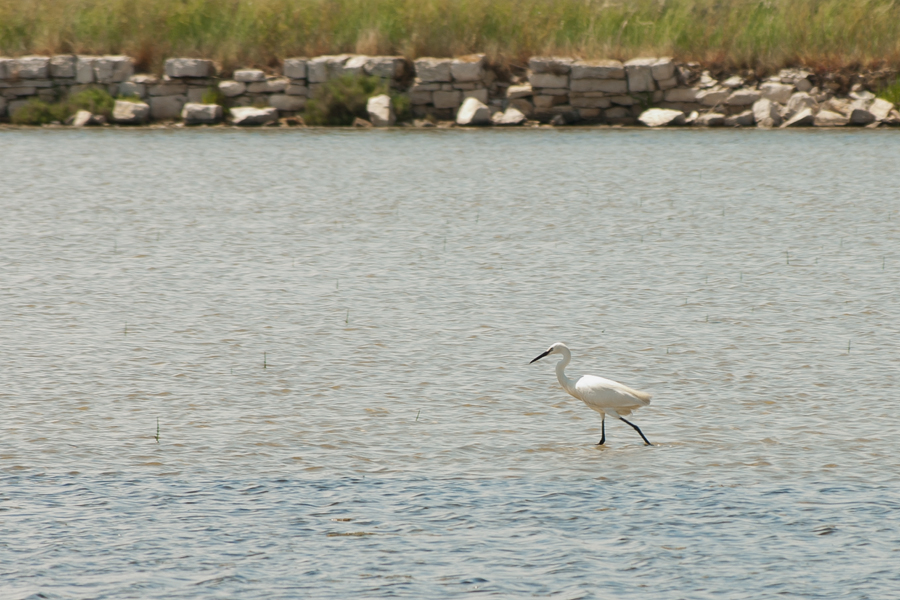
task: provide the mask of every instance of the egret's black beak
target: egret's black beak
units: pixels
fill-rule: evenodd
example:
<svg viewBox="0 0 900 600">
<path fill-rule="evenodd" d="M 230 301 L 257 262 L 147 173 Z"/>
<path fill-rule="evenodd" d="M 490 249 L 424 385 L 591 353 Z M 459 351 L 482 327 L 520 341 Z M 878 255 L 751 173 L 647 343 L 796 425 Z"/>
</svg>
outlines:
<svg viewBox="0 0 900 600">
<path fill-rule="evenodd" d="M 533 363 L 550 354 L 550 350 L 548 350 L 543 353 L 532 360 L 529 364 Z"/>
</svg>

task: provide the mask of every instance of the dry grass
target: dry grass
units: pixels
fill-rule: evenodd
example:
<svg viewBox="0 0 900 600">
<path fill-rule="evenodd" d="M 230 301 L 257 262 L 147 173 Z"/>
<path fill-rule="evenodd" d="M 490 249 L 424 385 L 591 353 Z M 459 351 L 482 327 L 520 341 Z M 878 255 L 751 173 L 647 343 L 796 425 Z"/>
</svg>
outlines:
<svg viewBox="0 0 900 600">
<path fill-rule="evenodd" d="M 0 0 L 0 54 L 13 55 L 32 53 L 124 53 L 137 58 L 140 68 L 158 70 L 164 57 L 195 56 L 216 58 L 224 67 L 273 65 L 285 57 L 346 52 L 400 54 L 413 58 L 427 55 L 446 56 L 485 51 L 495 60 L 516 62 L 537 54 L 625 58 L 641 55 L 667 55 L 726 66 L 770 69 L 795 64 L 826 68 L 884 65 L 897 66 L 900 61 L 900 5 L 890 0 L 245 0 Z"/>
</svg>

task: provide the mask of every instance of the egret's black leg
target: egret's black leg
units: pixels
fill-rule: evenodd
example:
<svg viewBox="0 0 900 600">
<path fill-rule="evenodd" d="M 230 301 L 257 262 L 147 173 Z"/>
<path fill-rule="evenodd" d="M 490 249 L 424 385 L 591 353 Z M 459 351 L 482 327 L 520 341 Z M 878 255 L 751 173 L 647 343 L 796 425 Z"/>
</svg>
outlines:
<svg viewBox="0 0 900 600">
<path fill-rule="evenodd" d="M 600 442 L 596 445 L 603 445 L 605 442 L 605 416 L 602 420 L 602 426 L 601 424 L 602 430 L 602 434 Z"/>
<path fill-rule="evenodd" d="M 653 445 L 647 439 L 639 428 L 639 427 L 623 418 L 620 416 L 619 418 L 626 423 L 635 429 L 646 443 L 646 445 Z"/>
</svg>

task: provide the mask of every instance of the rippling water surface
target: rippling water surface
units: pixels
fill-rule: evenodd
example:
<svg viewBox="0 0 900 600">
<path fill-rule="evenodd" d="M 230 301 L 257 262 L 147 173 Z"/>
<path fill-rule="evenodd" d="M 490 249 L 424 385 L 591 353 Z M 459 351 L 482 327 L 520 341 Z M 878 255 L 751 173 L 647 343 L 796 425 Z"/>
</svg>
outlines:
<svg viewBox="0 0 900 600">
<path fill-rule="evenodd" d="M 359 597 L 740 598 L 886 598 L 900 589 L 900 423 L 896 414 L 900 373 L 900 138 L 894 132 L 569 131 L 105 131 L 0 131 L 0 591 L 3 598 L 355 598 Z M 609 423 L 606 447 L 598 447 L 600 417 L 560 390 L 550 360 L 527 362 L 555 341 L 567 341 L 575 356 L 568 372 L 600 374 L 654 393 L 652 405 L 634 415 L 653 447 L 623 423 Z"/>
</svg>

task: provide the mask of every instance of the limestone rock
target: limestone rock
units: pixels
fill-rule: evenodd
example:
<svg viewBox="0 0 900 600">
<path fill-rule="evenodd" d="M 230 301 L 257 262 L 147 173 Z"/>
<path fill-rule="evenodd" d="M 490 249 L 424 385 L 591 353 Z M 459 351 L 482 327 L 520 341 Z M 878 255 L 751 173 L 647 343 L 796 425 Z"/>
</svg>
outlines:
<svg viewBox="0 0 900 600">
<path fill-rule="evenodd" d="M 149 119 L 150 113 L 150 106 L 144 102 L 139 103 L 120 100 L 116 100 L 112 115 L 112 121 L 121 124 L 140 124 L 144 123 Z"/>
<path fill-rule="evenodd" d="M 750 106 L 760 99 L 761 95 L 759 91 L 750 89 L 738 89 L 731 93 L 726 99 L 725 104 L 731 106 Z"/>
<path fill-rule="evenodd" d="M 682 125 L 685 121 L 684 113 L 680 111 L 668 109 L 649 109 L 640 114 L 638 120 L 648 127 L 657 127 L 673 125 Z M 607 117 L 612 109 L 606 111 Z"/>
<path fill-rule="evenodd" d="M 394 125 L 396 121 L 396 117 L 390 96 L 385 94 L 374 96 L 369 98 L 366 107 L 369 119 L 375 127 L 389 127 Z"/>
<path fill-rule="evenodd" d="M 782 121 L 778 104 L 767 98 L 763 98 L 755 102 L 752 109 L 757 126 L 762 127 L 776 127 L 780 125 Z"/>
<path fill-rule="evenodd" d="M 7 65 L 7 69 L 12 72 L 9 74 L 22 79 L 46 79 L 49 75 L 50 58 L 39 56 L 25 56 L 13 60 L 11 65 Z"/>
<path fill-rule="evenodd" d="M 219 89 L 224 96 L 229 98 L 238 96 L 246 92 L 246 84 L 240 82 L 229 80 L 221 81 L 218 85 Z"/>
<path fill-rule="evenodd" d="M 527 98 L 533 96 L 533 89 L 529 83 L 524 85 L 512 85 L 507 88 L 507 98 L 511 100 L 521 98 Z"/>
<path fill-rule="evenodd" d="M 674 88 L 666 91 L 664 96 L 665 102 L 687 102 L 692 103 L 697 101 L 698 89 L 690 88 Z"/>
<path fill-rule="evenodd" d="M 671 58 L 665 57 L 666 58 L 661 58 L 651 65 L 652 76 L 657 82 L 670 79 L 675 76 L 675 65 Z"/>
<path fill-rule="evenodd" d="M 452 77 L 450 69 L 451 60 L 447 59 L 433 58 L 427 57 L 418 59 L 414 61 L 416 76 L 421 80 L 425 82 L 448 82 L 452 81 Z"/>
<path fill-rule="evenodd" d="M 624 66 L 625 68 L 629 91 L 634 92 L 651 92 L 656 90 L 655 81 L 653 75 L 653 66 L 657 63 L 657 58 L 640 58 L 627 61 Z"/>
<path fill-rule="evenodd" d="M 797 113 L 804 109 L 808 108 L 815 112 L 818 106 L 817 102 L 807 92 L 795 92 L 790 98 L 786 106 L 788 115 L 792 115 Z"/>
<path fill-rule="evenodd" d="M 521 112 L 527 117 L 531 117 L 534 113 L 534 105 L 529 99 L 525 98 L 518 98 L 509 101 L 509 106 L 515 108 Z"/>
<path fill-rule="evenodd" d="M 126 81 L 134 74 L 134 68 L 132 58 L 125 56 L 104 56 L 93 59 L 94 78 L 96 82 L 104 84 L 115 83 Z"/>
<path fill-rule="evenodd" d="M 95 115 L 85 110 L 78 110 L 74 116 L 69 119 L 71 125 L 75 127 L 94 126 L 104 125 L 106 123 L 106 119 L 101 115 Z"/>
<path fill-rule="evenodd" d="M 739 76 L 735 75 L 735 76 L 730 77 L 721 83 L 722 86 L 731 89 L 738 89 L 744 86 L 744 80 Z"/>
<path fill-rule="evenodd" d="M 58 55 L 51 58 L 49 64 L 49 76 L 53 78 L 75 78 L 75 68 L 77 57 L 73 55 Z"/>
<path fill-rule="evenodd" d="M 244 69 L 242 70 L 236 70 L 233 75 L 233 79 L 238 82 L 245 83 L 260 82 L 266 80 L 266 75 L 262 70 L 254 69 Z"/>
<path fill-rule="evenodd" d="M 529 60 L 529 68 L 532 73 L 545 74 L 567 75 L 571 70 L 574 61 L 570 58 L 556 57 L 531 57 Z"/>
<path fill-rule="evenodd" d="M 205 78 L 215 75 L 215 66 L 211 60 L 188 58 L 172 58 L 165 61 L 165 72 L 169 77 L 176 78 Z"/>
<path fill-rule="evenodd" d="M 303 110 L 308 102 L 307 97 L 298 95 L 278 94 L 271 94 L 268 99 L 269 106 L 277 109 L 281 112 L 297 112 Z"/>
<path fill-rule="evenodd" d="M 78 56 L 76 61 L 75 68 L 76 73 L 75 78 L 75 82 L 79 84 L 84 84 L 93 83 L 95 80 L 93 62 L 100 57 L 84 56 Z"/>
<path fill-rule="evenodd" d="M 839 113 L 828 110 L 822 109 L 815 116 L 813 124 L 818 127 L 831 127 L 844 126 L 849 123 L 849 118 Z"/>
<path fill-rule="evenodd" d="M 849 116 L 851 110 L 851 104 L 849 100 L 835 97 L 826 101 L 821 105 L 821 109 L 837 113 L 844 116 Z"/>
<path fill-rule="evenodd" d="M 612 103 L 610 99 L 605 97 L 576 97 L 571 99 L 570 103 L 575 108 L 581 109 L 604 108 L 610 107 Z"/>
<path fill-rule="evenodd" d="M 794 86 L 775 82 L 765 82 L 759 86 L 759 90 L 763 98 L 776 102 L 780 104 L 785 104 L 789 101 L 794 90 Z"/>
<path fill-rule="evenodd" d="M 127 81 L 119 83 L 118 87 L 118 96 L 130 97 L 137 96 L 137 97 L 144 98 L 147 94 L 146 86 L 132 81 Z"/>
<path fill-rule="evenodd" d="M 155 96 L 150 98 L 149 101 L 151 116 L 154 120 L 163 120 L 176 119 L 180 116 L 187 99 L 185 95 L 168 95 L 166 96 Z"/>
<path fill-rule="evenodd" d="M 365 66 L 365 72 L 370 75 L 379 77 L 385 79 L 397 79 L 402 78 L 406 70 L 406 62 L 403 57 L 395 56 L 375 56 L 373 57 L 368 57 Z"/>
<path fill-rule="evenodd" d="M 148 92 L 150 96 L 166 96 L 183 95 L 187 93 L 187 87 L 185 84 L 174 81 L 164 81 L 164 82 L 148 87 Z"/>
<path fill-rule="evenodd" d="M 324 83 L 343 74 L 343 69 L 344 65 L 351 57 L 351 55 L 328 55 L 316 57 L 307 62 L 307 78 L 310 83 Z"/>
<path fill-rule="evenodd" d="M 213 104 L 188 103 L 184 105 L 181 115 L 185 125 L 214 124 L 222 121 L 223 111 L 221 106 Z"/>
<path fill-rule="evenodd" d="M 290 58 L 284 60 L 282 72 L 287 77 L 291 79 L 307 79 L 307 58 Z"/>
<path fill-rule="evenodd" d="M 623 65 L 620 61 L 614 60 L 594 60 L 592 61 L 577 61 L 571 64 L 571 80 L 589 79 L 594 79 L 607 80 L 614 79 L 625 80 L 625 70 Z"/>
<path fill-rule="evenodd" d="M 579 79 L 571 81 L 571 91 L 576 92 L 602 92 L 614 94 L 626 94 L 628 91 L 628 85 L 625 79 Z"/>
<path fill-rule="evenodd" d="M 491 117 L 491 121 L 498 126 L 513 126 L 520 125 L 526 121 L 528 117 L 515 107 L 510 106 L 502 113 L 498 111 Z"/>
<path fill-rule="evenodd" d="M 714 127 L 724 126 L 725 122 L 725 114 L 712 112 L 699 115 L 699 117 L 695 120 L 694 124 L 699 126 Z"/>
<path fill-rule="evenodd" d="M 724 126 L 728 127 L 747 127 L 755 125 L 755 118 L 752 110 L 748 109 L 736 115 L 731 115 L 725 118 Z"/>
<path fill-rule="evenodd" d="M 815 116 L 811 108 L 803 108 L 796 113 L 792 117 L 781 124 L 781 128 L 791 127 L 808 126 L 813 125 L 815 120 Z"/>
<path fill-rule="evenodd" d="M 340 75 L 351 75 L 356 77 L 365 75 L 365 67 L 368 60 L 368 56 L 352 56 L 343 63 Z"/>
<path fill-rule="evenodd" d="M 460 107 L 456 117 L 456 124 L 464 126 L 470 126 L 487 125 L 491 124 L 491 110 L 483 103 L 475 98 L 467 98 Z"/>
<path fill-rule="evenodd" d="M 877 98 L 872 101 L 868 108 L 868 111 L 873 114 L 878 121 L 882 121 L 886 119 L 893 108 L 894 110 L 894 105 L 890 102 L 881 98 Z"/>
<path fill-rule="evenodd" d="M 369 121 L 358 117 L 354 119 L 354 120 L 351 126 L 355 128 L 372 128 L 373 124 Z"/>
<path fill-rule="evenodd" d="M 290 79 L 286 78 L 268 78 L 268 79 L 247 84 L 247 92 L 253 94 L 261 94 L 280 93 L 285 91 L 290 83 Z"/>
<path fill-rule="evenodd" d="M 674 76 L 672 78 L 663 80 L 658 80 L 657 85 L 660 90 L 668 90 L 674 88 L 678 86 L 678 78 Z"/>
<path fill-rule="evenodd" d="M 720 105 L 724 103 L 730 95 L 729 90 L 717 87 L 713 87 L 699 91 L 696 96 L 696 101 L 705 106 L 709 106 L 711 107 Z"/>
<path fill-rule="evenodd" d="M 298 96 L 309 97 L 310 91 L 308 87 L 304 85 L 300 85 L 299 83 L 293 83 L 287 86 L 285 90 L 285 94 L 289 95 Z M 294 81 L 299 81 L 297 80 L 293 80 Z"/>
<path fill-rule="evenodd" d="M 529 76 L 529 80 L 533 88 L 568 88 L 569 82 L 568 75 L 561 75 L 550 73 L 533 73 Z"/>
<path fill-rule="evenodd" d="M 864 100 L 857 100 L 850 104 L 849 120 L 849 124 L 854 125 L 867 125 L 876 121 L 875 115 L 868 110 L 869 101 Z"/>
<path fill-rule="evenodd" d="M 451 91 L 442 91 L 433 92 L 433 104 L 435 108 L 442 109 L 442 108 L 455 109 L 460 106 L 461 98 L 461 92 L 457 90 Z"/>
<path fill-rule="evenodd" d="M 265 108 L 243 107 L 230 108 L 233 124 L 237 126 L 257 126 L 277 122 L 278 116 L 278 112 L 276 108 L 272 107 Z"/>
<path fill-rule="evenodd" d="M 484 69 L 485 55 L 481 54 L 475 54 L 454 59 L 450 64 L 450 70 L 453 80 L 457 82 L 465 82 L 482 81 L 484 77 L 485 73 Z"/>
<path fill-rule="evenodd" d="M 487 104 L 489 100 L 489 96 L 487 88 L 480 88 L 478 89 L 470 90 L 462 92 L 463 101 L 468 98 L 474 98 L 478 99 L 481 103 Z"/>
</svg>

